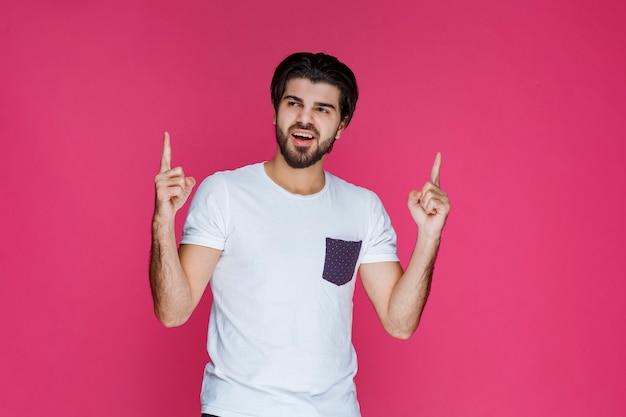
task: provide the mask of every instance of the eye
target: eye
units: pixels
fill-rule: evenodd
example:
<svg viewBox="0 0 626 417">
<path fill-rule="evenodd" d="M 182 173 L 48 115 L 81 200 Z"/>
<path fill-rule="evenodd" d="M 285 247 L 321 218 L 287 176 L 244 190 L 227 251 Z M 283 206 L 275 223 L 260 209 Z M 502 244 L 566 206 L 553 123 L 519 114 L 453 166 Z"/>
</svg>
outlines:
<svg viewBox="0 0 626 417">
<path fill-rule="evenodd" d="M 327 108 L 323 107 L 319 107 L 318 110 L 318 112 L 323 113 L 329 113 L 329 110 Z"/>
<path fill-rule="evenodd" d="M 288 107 L 299 107 L 300 105 L 300 103 L 295 101 L 288 101 L 287 104 Z"/>
</svg>

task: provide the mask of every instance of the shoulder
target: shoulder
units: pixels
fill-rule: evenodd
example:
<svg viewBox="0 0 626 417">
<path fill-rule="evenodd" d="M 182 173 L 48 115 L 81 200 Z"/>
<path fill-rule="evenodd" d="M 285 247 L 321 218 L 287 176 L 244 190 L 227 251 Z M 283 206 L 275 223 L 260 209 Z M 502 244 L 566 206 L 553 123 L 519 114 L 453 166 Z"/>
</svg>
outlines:
<svg viewBox="0 0 626 417">
<path fill-rule="evenodd" d="M 258 163 L 245 166 L 231 170 L 218 171 L 208 176 L 201 182 L 196 191 L 195 196 L 196 199 L 203 199 L 211 197 L 222 198 L 236 190 L 242 187 L 253 186 L 258 183 L 260 177 L 259 173 L 262 173 L 262 163 Z"/>
<path fill-rule="evenodd" d="M 368 202 L 374 205 L 380 205 L 381 203 L 380 199 L 375 192 L 362 186 L 356 185 L 334 175 L 326 172 L 327 179 L 329 183 L 330 188 L 338 194 L 344 196 L 352 198 L 362 202 Z"/>
<path fill-rule="evenodd" d="M 227 181 L 236 181 L 243 178 L 251 177 L 255 177 L 259 176 L 262 172 L 263 168 L 263 163 L 254 163 L 256 164 L 245 165 L 245 166 L 229 170 L 218 171 L 212 174 L 205 178 L 205 181 L 214 178 L 220 178 Z"/>
<path fill-rule="evenodd" d="M 263 169 L 263 163 L 256 163 L 229 170 L 218 171 L 208 176 L 203 180 L 201 185 L 219 184 L 229 184 L 245 183 L 252 179 L 260 177 Z"/>
</svg>

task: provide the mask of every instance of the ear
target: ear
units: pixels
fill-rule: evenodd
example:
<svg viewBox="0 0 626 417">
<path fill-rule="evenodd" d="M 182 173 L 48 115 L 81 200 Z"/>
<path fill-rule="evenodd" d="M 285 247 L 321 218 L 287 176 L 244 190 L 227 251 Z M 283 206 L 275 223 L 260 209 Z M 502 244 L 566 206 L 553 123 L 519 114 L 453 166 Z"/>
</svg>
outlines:
<svg viewBox="0 0 626 417">
<path fill-rule="evenodd" d="M 347 126 L 348 118 L 348 116 L 346 116 L 341 122 L 338 127 L 337 131 L 335 135 L 335 139 L 339 139 Z"/>
<path fill-rule="evenodd" d="M 274 126 L 276 126 L 277 120 L 277 116 L 276 111 L 274 111 L 273 116 L 273 120 L 272 122 Z"/>
</svg>

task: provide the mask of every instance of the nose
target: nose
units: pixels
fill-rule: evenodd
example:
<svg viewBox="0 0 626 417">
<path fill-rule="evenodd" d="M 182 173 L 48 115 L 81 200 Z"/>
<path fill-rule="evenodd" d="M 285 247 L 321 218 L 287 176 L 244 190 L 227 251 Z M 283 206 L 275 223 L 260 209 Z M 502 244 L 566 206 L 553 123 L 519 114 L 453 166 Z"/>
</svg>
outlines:
<svg viewBox="0 0 626 417">
<path fill-rule="evenodd" d="M 304 125 L 308 125 L 312 122 L 312 117 L 311 110 L 305 107 L 301 107 L 297 114 L 296 121 L 297 122 Z"/>
</svg>

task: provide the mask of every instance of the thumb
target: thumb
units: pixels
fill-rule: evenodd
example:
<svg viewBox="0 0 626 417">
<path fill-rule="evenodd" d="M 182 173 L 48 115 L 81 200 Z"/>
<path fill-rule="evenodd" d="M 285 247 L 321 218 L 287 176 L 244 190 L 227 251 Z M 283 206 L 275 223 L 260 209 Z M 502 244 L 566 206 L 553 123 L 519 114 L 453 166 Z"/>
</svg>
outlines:
<svg viewBox="0 0 626 417">
<path fill-rule="evenodd" d="M 192 190 L 196 183 L 196 181 L 194 177 L 185 177 L 185 190 L 188 195 Z"/>
<path fill-rule="evenodd" d="M 414 206 L 418 204 L 420 200 L 422 195 L 422 191 L 414 190 L 409 193 L 408 200 L 409 207 Z"/>
</svg>

